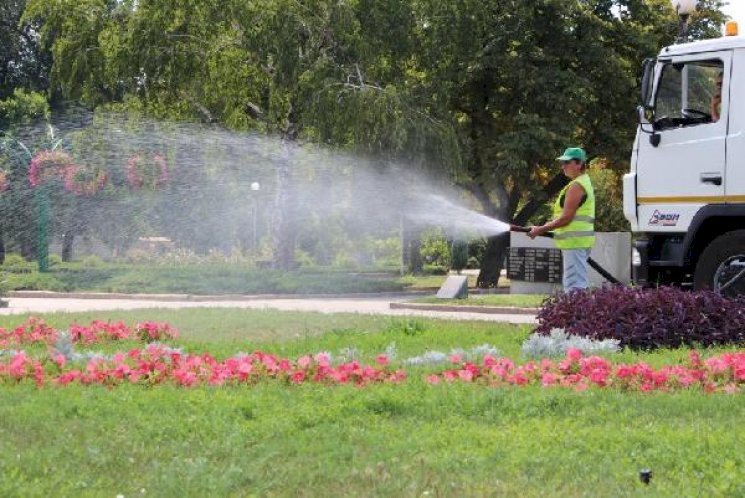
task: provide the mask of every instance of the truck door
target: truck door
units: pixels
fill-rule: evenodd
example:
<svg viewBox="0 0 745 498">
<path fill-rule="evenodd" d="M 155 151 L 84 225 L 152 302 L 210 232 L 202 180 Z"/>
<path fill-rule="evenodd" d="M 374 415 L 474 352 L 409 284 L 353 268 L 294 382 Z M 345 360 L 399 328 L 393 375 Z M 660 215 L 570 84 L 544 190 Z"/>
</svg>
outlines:
<svg viewBox="0 0 745 498">
<path fill-rule="evenodd" d="M 656 135 L 640 135 L 637 162 L 637 201 L 640 232 L 685 232 L 695 214 L 703 205 L 724 202 L 725 188 L 726 145 L 729 95 L 717 86 L 718 78 L 723 78 L 724 88 L 728 84 L 731 61 L 731 51 L 660 58 L 655 73 L 659 76 L 655 85 L 653 116 L 651 120 Z M 720 93 L 722 103 L 718 104 L 713 100 Z"/>
<path fill-rule="evenodd" d="M 727 144 L 727 181 L 725 194 L 729 203 L 745 204 L 745 96 L 743 92 L 745 88 L 745 51 L 739 50 L 733 53 L 731 77 L 728 85 L 723 87 L 725 93 L 729 94 L 729 134 Z"/>
</svg>

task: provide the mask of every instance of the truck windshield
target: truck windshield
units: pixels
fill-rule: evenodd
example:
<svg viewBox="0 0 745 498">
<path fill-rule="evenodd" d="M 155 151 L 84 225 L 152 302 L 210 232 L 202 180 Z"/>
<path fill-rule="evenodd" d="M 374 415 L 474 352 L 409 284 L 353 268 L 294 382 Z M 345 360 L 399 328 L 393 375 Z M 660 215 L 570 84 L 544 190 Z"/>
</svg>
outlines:
<svg viewBox="0 0 745 498">
<path fill-rule="evenodd" d="M 703 124 L 717 121 L 719 117 L 719 107 L 721 88 L 721 76 L 723 69 L 723 64 L 721 60 L 707 60 L 681 63 L 668 63 L 663 66 L 656 95 L 654 126 L 658 129 L 664 129 Z"/>
</svg>

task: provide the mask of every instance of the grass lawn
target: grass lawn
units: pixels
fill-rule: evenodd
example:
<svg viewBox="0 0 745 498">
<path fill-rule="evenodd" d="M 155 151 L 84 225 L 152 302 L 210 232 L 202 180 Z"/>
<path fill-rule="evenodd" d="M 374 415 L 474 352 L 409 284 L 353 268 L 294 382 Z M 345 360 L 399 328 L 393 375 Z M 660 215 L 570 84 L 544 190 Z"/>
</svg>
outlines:
<svg viewBox="0 0 745 498">
<path fill-rule="evenodd" d="M 741 395 L 705 395 L 698 392 L 633 394 L 595 389 L 580 393 L 558 389 L 526 388 L 495 389 L 464 384 L 430 386 L 423 381 L 424 370 L 408 368 L 409 378 L 402 384 L 363 387 L 288 386 L 267 382 L 256 386 L 182 389 L 168 386 L 34 388 L 31 384 L 0 386 L 0 496 L 457 496 L 743 496 L 745 492 L 745 431 L 739 428 L 745 414 L 745 398 Z M 356 347 L 366 362 L 395 342 L 398 358 L 489 343 L 516 360 L 529 328 L 488 323 L 248 310 L 189 309 L 46 315 L 45 320 L 58 327 L 89 322 L 90 318 L 167 321 L 181 330 L 181 337 L 174 343 L 190 351 L 209 350 L 220 358 L 256 348 L 290 357 L 325 350 L 337 355 L 343 348 Z M 653 365 L 683 361 L 687 350 L 620 354 L 617 361 L 646 361 Z M 654 472 L 649 486 L 640 483 L 637 472 L 645 467 Z M 24 317 L 1 317 L 0 326 L 12 327 Z"/>
<path fill-rule="evenodd" d="M 260 269 L 238 264 L 184 264 L 172 265 L 106 264 L 90 267 L 77 263 L 63 263 L 52 266 L 49 272 L 39 273 L 33 264 L 27 262 L 22 268 L 1 267 L 3 286 L 11 290 L 32 290 L 140 293 L 175 293 L 205 295 L 218 294 L 321 294 L 389 292 L 406 290 L 416 278 L 405 279 L 393 271 L 360 271 L 323 268 L 301 269 L 286 272 L 268 269 Z"/>
<path fill-rule="evenodd" d="M 445 281 L 448 275 L 400 275 L 398 269 L 350 269 L 321 267 L 301 268 L 291 271 L 263 269 L 240 263 L 138 263 L 106 263 L 95 259 L 95 264 L 83 262 L 55 262 L 47 273 L 39 273 L 35 262 L 26 262 L 14 256 L 12 262 L 0 266 L 0 290 L 42 290 L 66 292 L 173 293 L 203 295 L 228 294 L 325 294 L 415 291 L 438 289 Z M 467 275 L 469 288 L 475 288 L 477 276 L 471 272 Z M 509 287 L 509 281 L 501 277 L 499 286 Z"/>
<path fill-rule="evenodd" d="M 430 296 L 413 299 L 409 302 L 416 303 L 438 304 L 447 305 L 472 306 L 498 306 L 528 308 L 539 307 L 546 298 L 546 295 L 496 294 L 490 294 L 486 295 L 470 295 L 465 299 L 441 299 L 436 297 Z"/>
</svg>

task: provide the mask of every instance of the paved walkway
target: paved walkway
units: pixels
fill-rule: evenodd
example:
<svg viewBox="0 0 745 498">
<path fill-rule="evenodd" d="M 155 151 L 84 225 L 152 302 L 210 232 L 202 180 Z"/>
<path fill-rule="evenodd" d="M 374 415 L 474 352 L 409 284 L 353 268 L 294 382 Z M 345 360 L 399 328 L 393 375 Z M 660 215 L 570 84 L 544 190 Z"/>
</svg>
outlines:
<svg viewBox="0 0 745 498">
<path fill-rule="evenodd" d="M 492 321 L 522 324 L 535 324 L 535 317 L 531 315 L 505 314 L 491 314 L 467 312 L 397 309 L 391 309 L 391 304 L 410 300 L 412 296 L 390 295 L 384 296 L 331 298 L 327 297 L 267 298 L 249 298 L 217 300 L 214 296 L 202 301 L 185 295 L 181 300 L 170 295 L 159 300 L 157 296 L 151 296 L 145 299 L 114 297 L 103 298 L 99 297 L 54 297 L 47 295 L 43 297 L 8 297 L 9 307 L 0 309 L 0 314 L 31 314 L 51 312 L 73 312 L 140 309 L 145 308 L 232 308 L 273 309 L 287 311 L 311 311 L 325 313 L 354 313 L 399 316 L 420 316 L 447 319 Z"/>
</svg>

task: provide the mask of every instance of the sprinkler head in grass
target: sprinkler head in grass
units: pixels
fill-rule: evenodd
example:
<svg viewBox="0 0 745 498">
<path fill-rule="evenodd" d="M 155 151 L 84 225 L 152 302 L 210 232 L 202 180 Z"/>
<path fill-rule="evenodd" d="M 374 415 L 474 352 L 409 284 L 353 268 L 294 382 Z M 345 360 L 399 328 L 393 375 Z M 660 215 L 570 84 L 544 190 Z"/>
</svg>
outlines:
<svg viewBox="0 0 745 498">
<path fill-rule="evenodd" d="M 652 471 L 649 469 L 644 469 L 639 472 L 639 477 L 642 483 L 647 484 L 647 486 L 650 482 L 652 477 Z"/>
</svg>

